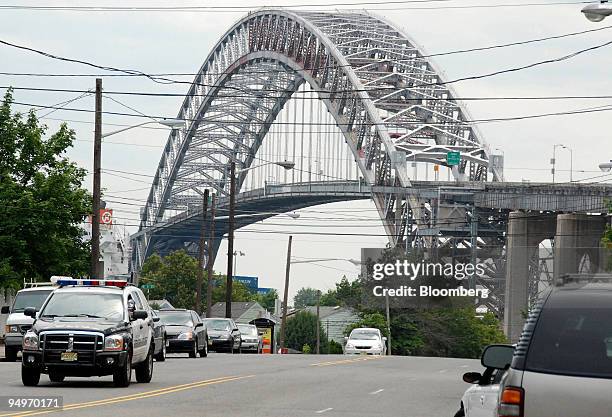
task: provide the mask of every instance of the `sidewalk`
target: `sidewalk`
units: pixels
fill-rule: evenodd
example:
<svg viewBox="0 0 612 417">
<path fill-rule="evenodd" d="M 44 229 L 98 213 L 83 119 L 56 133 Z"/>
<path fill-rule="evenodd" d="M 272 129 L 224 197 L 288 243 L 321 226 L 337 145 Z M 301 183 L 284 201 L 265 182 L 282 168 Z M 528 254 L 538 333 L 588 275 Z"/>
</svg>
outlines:
<svg viewBox="0 0 612 417">
<path fill-rule="evenodd" d="M 5 347 L 3 342 L 0 342 L 0 360 L 3 360 L 5 357 Z"/>
</svg>

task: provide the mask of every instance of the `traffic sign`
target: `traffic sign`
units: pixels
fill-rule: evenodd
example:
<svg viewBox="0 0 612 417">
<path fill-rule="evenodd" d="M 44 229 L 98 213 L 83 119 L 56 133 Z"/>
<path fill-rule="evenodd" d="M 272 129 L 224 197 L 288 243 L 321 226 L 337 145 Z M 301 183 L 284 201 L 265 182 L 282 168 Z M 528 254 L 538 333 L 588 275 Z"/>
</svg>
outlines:
<svg viewBox="0 0 612 417">
<path fill-rule="evenodd" d="M 461 157 L 460 152 L 459 152 L 452 151 L 447 153 L 447 164 L 451 166 L 459 165 L 461 161 Z"/>
<path fill-rule="evenodd" d="M 145 284 L 141 285 L 141 288 L 144 289 L 151 289 L 155 288 L 155 285 L 153 284 Z"/>
</svg>

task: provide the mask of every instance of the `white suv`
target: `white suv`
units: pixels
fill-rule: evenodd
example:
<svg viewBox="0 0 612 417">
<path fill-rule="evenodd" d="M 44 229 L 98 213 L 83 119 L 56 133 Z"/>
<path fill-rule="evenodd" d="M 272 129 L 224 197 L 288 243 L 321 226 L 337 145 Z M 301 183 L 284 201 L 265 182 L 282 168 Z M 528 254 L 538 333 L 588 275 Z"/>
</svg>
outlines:
<svg viewBox="0 0 612 417">
<path fill-rule="evenodd" d="M 546 293 L 529 315 L 516 349 L 512 364 L 501 384 L 498 411 L 499 417 L 610 417 L 612 410 L 612 276 L 595 276 L 585 281 L 578 276 L 568 277 L 561 284 Z"/>
</svg>

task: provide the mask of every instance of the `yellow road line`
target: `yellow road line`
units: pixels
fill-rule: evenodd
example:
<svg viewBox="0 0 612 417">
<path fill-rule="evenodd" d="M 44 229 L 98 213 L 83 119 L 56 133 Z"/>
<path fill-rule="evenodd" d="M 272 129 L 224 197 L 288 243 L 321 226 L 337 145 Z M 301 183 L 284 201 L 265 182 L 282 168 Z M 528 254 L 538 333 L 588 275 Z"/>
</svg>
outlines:
<svg viewBox="0 0 612 417">
<path fill-rule="evenodd" d="M 200 381 L 192 383 L 173 386 L 155 390 L 143 392 L 125 396 L 113 397 L 105 399 L 66 405 L 62 408 L 54 409 L 36 410 L 23 413 L 17 413 L 1 414 L 0 417 L 6 417 L 31 416 L 56 412 L 69 411 L 84 408 L 106 405 L 164 395 L 185 390 L 233 381 L 254 377 L 256 375 L 247 375 L 245 376 L 231 376 Z"/>
<path fill-rule="evenodd" d="M 361 357 L 353 359 L 349 359 L 334 361 L 324 362 L 320 362 L 312 364 L 310 365 L 320 367 L 336 365 L 343 364 L 359 362 L 371 360 L 376 360 L 382 358 L 380 357 L 375 356 L 372 356 L 368 357 Z"/>
</svg>

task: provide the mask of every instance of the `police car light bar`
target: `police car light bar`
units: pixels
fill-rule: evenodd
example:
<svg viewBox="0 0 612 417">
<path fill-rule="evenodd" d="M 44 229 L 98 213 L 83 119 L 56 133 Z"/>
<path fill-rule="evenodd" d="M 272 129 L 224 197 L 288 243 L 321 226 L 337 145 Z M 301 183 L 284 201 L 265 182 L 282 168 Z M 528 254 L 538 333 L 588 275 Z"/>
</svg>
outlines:
<svg viewBox="0 0 612 417">
<path fill-rule="evenodd" d="M 70 277 L 56 276 L 51 277 L 51 282 L 59 286 L 110 286 L 122 288 L 128 285 L 128 281 L 114 280 L 94 280 L 78 279 L 74 279 Z"/>
</svg>

